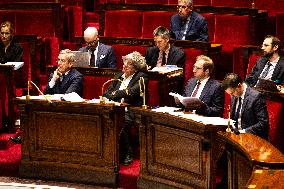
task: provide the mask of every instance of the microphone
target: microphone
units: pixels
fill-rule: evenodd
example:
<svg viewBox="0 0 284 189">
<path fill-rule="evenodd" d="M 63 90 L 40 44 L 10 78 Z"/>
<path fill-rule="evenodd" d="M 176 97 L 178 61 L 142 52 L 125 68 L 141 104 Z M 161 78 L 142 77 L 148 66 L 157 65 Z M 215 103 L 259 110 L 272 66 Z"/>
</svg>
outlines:
<svg viewBox="0 0 284 189">
<path fill-rule="evenodd" d="M 145 82 L 143 77 L 140 77 L 139 81 L 140 95 L 143 99 L 143 102 L 142 109 L 147 109 L 146 101 L 145 94 L 145 90 L 146 86 L 145 88 Z"/>
<path fill-rule="evenodd" d="M 101 90 L 100 103 L 101 104 L 105 104 L 105 101 L 103 97 L 104 91 L 104 89 L 105 85 L 109 83 L 110 82 L 114 81 L 118 81 L 122 83 L 122 80 L 120 79 L 109 79 L 111 80 L 107 80 L 107 81 L 103 83 Z"/>
<path fill-rule="evenodd" d="M 43 93 L 37 86 L 34 82 L 30 81 L 28 81 L 28 94 L 26 96 L 26 100 L 30 100 L 30 96 L 29 91 L 30 87 L 30 83 L 35 86 L 35 87 L 44 98 L 50 103 L 52 103 L 52 101 L 46 97 Z"/>
</svg>

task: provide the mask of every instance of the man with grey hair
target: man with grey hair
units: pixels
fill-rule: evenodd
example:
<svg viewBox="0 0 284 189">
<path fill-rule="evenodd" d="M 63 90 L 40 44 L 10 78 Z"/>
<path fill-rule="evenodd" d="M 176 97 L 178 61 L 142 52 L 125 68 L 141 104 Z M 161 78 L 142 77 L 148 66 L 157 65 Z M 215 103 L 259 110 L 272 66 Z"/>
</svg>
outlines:
<svg viewBox="0 0 284 189">
<path fill-rule="evenodd" d="M 191 0 L 178 0 L 178 4 L 177 8 L 179 12 L 171 17 L 170 26 L 170 31 L 171 37 L 177 40 L 186 40 L 209 42 L 208 36 L 208 33 L 207 22 L 205 18 L 196 12 L 193 11 L 193 1 Z"/>
<path fill-rule="evenodd" d="M 90 54 L 90 66 L 101 68 L 116 68 L 116 57 L 114 51 L 114 50 L 111 46 L 105 45 L 99 42 L 98 33 L 97 29 L 94 27 L 88 27 L 84 32 L 84 39 L 86 43 L 86 46 L 79 49 L 79 51 L 84 52 L 89 52 Z"/>
<path fill-rule="evenodd" d="M 149 66 L 149 70 L 155 67 L 159 67 L 169 65 L 175 65 L 179 67 L 183 68 L 185 63 L 185 52 L 180 49 L 170 44 L 170 37 L 169 30 L 162 26 L 160 26 L 155 29 L 153 33 L 154 39 L 156 45 L 155 47 L 151 47 L 146 50 L 146 56 L 145 54 L 147 65 Z"/>
<path fill-rule="evenodd" d="M 79 95 L 82 96 L 83 86 L 83 75 L 76 70 L 76 69 L 72 68 L 74 61 L 74 55 L 71 50 L 67 49 L 60 51 L 57 61 L 58 65 L 57 69 L 52 73 L 50 75 L 48 84 L 44 92 L 46 94 L 65 94 L 75 92 Z"/>
</svg>

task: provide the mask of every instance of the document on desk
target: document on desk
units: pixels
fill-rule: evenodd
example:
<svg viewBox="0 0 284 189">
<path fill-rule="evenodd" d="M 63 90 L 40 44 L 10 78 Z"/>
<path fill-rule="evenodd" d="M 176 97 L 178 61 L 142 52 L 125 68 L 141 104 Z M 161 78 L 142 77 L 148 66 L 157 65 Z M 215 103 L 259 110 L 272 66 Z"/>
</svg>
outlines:
<svg viewBox="0 0 284 189">
<path fill-rule="evenodd" d="M 197 106 L 201 106 L 203 103 L 199 98 L 195 97 L 184 97 L 179 94 L 170 92 L 169 95 L 175 97 L 179 99 L 179 100 L 185 107 L 193 105 L 199 107 Z"/>
<path fill-rule="evenodd" d="M 7 65 L 14 65 L 14 70 L 17 70 L 23 66 L 24 62 L 8 62 L 4 64 Z"/>
<path fill-rule="evenodd" d="M 86 100 L 82 98 L 75 92 L 71 92 L 73 93 L 64 94 L 62 97 L 65 101 L 76 102 L 83 102 Z"/>
<path fill-rule="evenodd" d="M 226 119 L 219 117 L 208 117 L 195 114 L 182 114 L 184 115 L 180 115 L 180 117 L 193 120 L 194 121 L 202 123 L 206 125 L 228 125 L 228 119 Z M 230 120 L 230 124 L 232 125 L 234 124 L 234 120 Z"/>
</svg>

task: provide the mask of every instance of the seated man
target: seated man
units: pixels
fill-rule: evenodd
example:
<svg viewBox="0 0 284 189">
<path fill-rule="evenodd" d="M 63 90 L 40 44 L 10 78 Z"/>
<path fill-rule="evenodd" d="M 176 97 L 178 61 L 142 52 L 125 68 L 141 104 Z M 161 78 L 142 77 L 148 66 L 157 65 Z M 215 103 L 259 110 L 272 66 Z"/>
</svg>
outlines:
<svg viewBox="0 0 284 189">
<path fill-rule="evenodd" d="M 172 38 L 178 40 L 186 40 L 209 42 L 208 36 L 208 33 L 207 22 L 205 18 L 196 12 L 192 11 L 193 9 L 193 0 L 178 0 L 178 14 L 176 14 L 171 17 L 170 28 L 171 33 L 170 33 Z"/>
<path fill-rule="evenodd" d="M 143 102 L 143 98 L 140 95 L 140 89 L 139 80 L 144 77 L 144 82 L 147 87 L 148 79 L 146 74 L 144 73 L 147 69 L 145 58 L 138 52 L 133 52 L 123 57 L 123 68 L 122 73 L 119 73 L 114 79 L 119 79 L 112 82 L 108 89 L 106 91 L 103 96 L 109 99 L 114 101 L 121 102 L 122 100 L 132 106 L 142 106 Z M 130 142 L 129 135 L 129 128 L 133 125 L 134 121 L 134 114 L 129 110 L 125 112 L 125 123 L 120 134 L 120 141 L 122 152 L 121 150 L 122 163 L 125 165 L 129 165 L 133 161 L 132 146 Z"/>
<path fill-rule="evenodd" d="M 49 81 L 44 92 L 44 94 L 65 94 L 75 92 L 79 95 L 82 96 L 83 84 L 83 75 L 76 70 L 77 69 L 72 68 L 74 60 L 74 54 L 69 49 L 65 49 L 60 51 L 57 62 L 58 62 L 58 67 L 54 72 L 50 74 Z M 20 130 L 19 130 L 16 137 L 10 137 L 10 141 L 11 140 L 16 143 L 21 143 L 21 134 Z"/>
<path fill-rule="evenodd" d="M 57 61 L 58 63 L 58 68 L 52 73 L 50 75 L 48 84 L 45 89 L 44 94 L 65 94 L 75 92 L 79 95 L 82 96 L 83 88 L 83 75 L 76 70 L 76 69 L 72 68 L 74 61 L 74 54 L 68 49 L 67 49 L 60 51 Z"/>
<path fill-rule="evenodd" d="M 88 27 L 84 32 L 84 37 L 86 44 L 86 46 L 79 49 L 79 51 L 85 52 L 89 52 L 90 54 L 90 66 L 101 68 L 116 68 L 116 57 L 114 51 L 114 50 L 111 46 L 105 45 L 99 42 L 98 33 L 97 29 L 94 27 Z"/>
<path fill-rule="evenodd" d="M 246 83 L 252 87 L 256 85 L 258 81 L 258 78 L 266 79 L 267 80 L 271 80 L 275 82 L 275 84 L 279 84 L 284 85 L 284 62 L 283 58 L 279 56 L 279 52 L 281 49 L 281 41 L 277 38 L 273 36 L 269 35 L 265 37 L 265 38 L 262 45 L 263 56 L 257 60 L 257 62 L 254 66 L 252 70 L 248 75 L 246 79 L 245 80 Z"/>
<path fill-rule="evenodd" d="M 251 133 L 259 136 L 265 139 L 268 139 L 269 126 L 269 122 L 267 109 L 266 100 L 265 96 L 259 92 L 255 90 L 242 81 L 241 77 L 236 74 L 230 73 L 225 76 L 222 84 L 226 92 L 232 96 L 231 101 L 231 118 L 236 121 L 234 127 L 241 133 Z"/>
<path fill-rule="evenodd" d="M 169 43 L 170 37 L 169 30 L 164 27 L 160 26 L 155 29 L 153 33 L 156 46 L 155 47 L 151 47 L 146 50 L 146 54 L 145 56 L 148 67 L 149 65 L 149 69 L 156 67 L 158 67 L 168 65 L 175 65 L 179 67 L 183 68 L 185 63 L 185 53 L 180 49 L 174 46 Z"/>
<path fill-rule="evenodd" d="M 193 68 L 194 78 L 189 79 L 186 85 L 184 91 L 184 96 L 189 97 L 196 97 L 200 99 L 203 103 L 199 108 L 192 104 L 188 104 L 185 108 L 191 110 L 194 108 L 196 113 L 207 116 L 217 116 L 222 117 L 224 109 L 224 92 L 222 88 L 220 83 L 212 78 L 214 67 L 213 61 L 209 57 L 202 55 L 196 57 L 196 62 Z M 175 98 L 176 103 L 180 106 L 180 102 Z"/>
</svg>

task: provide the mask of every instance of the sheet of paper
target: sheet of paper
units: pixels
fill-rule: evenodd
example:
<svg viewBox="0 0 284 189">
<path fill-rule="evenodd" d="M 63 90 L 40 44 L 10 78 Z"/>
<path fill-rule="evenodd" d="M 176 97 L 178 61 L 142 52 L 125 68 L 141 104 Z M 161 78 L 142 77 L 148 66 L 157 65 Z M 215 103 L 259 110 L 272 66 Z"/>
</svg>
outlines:
<svg viewBox="0 0 284 189">
<path fill-rule="evenodd" d="M 14 70 L 17 70 L 23 66 L 24 62 L 8 62 L 4 64 L 7 65 L 14 65 Z"/>
<path fill-rule="evenodd" d="M 165 106 L 164 107 L 160 107 L 158 108 L 152 109 L 152 111 L 157 112 L 158 112 L 168 113 L 173 112 L 181 109 L 179 108 L 173 107 L 169 107 Z"/>
</svg>

